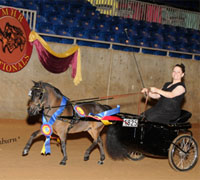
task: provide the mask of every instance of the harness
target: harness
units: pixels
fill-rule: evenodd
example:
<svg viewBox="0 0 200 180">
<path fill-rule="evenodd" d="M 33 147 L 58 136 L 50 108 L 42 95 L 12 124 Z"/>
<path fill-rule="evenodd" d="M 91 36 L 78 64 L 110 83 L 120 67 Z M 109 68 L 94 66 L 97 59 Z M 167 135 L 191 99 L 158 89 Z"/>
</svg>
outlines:
<svg viewBox="0 0 200 180">
<path fill-rule="evenodd" d="M 73 129 L 74 124 L 78 123 L 80 120 L 81 119 L 86 118 L 86 119 L 90 118 L 94 120 L 101 121 L 106 125 L 112 124 L 112 123 L 105 119 L 104 118 L 104 117 L 109 116 L 116 114 L 120 112 L 120 106 L 117 106 L 117 108 L 109 110 L 96 114 L 92 114 L 86 115 L 82 108 L 78 105 L 75 105 L 71 104 L 73 108 L 73 112 L 72 116 L 60 116 L 67 105 L 68 102 L 71 102 L 64 96 L 63 95 L 62 100 L 60 105 L 51 107 L 52 106 L 42 107 L 42 103 L 45 97 L 45 89 L 37 87 L 33 89 L 36 90 L 40 90 L 39 99 L 40 102 L 39 102 L 35 104 L 40 110 L 48 109 L 48 111 L 46 114 L 43 111 L 42 118 L 42 122 L 41 131 L 42 133 L 46 138 L 45 142 L 41 151 L 42 154 L 51 154 L 50 143 L 51 136 L 53 132 L 52 126 L 55 122 L 57 120 L 61 120 L 61 121 L 70 123 L 70 125 L 68 128 L 68 132 L 72 127 Z M 58 108 L 54 114 L 52 115 L 48 115 L 48 113 L 52 108 Z M 51 120 L 47 121 L 46 117 L 49 117 L 50 119 Z M 29 93 L 30 97 L 32 93 L 32 91 L 31 90 Z"/>
</svg>

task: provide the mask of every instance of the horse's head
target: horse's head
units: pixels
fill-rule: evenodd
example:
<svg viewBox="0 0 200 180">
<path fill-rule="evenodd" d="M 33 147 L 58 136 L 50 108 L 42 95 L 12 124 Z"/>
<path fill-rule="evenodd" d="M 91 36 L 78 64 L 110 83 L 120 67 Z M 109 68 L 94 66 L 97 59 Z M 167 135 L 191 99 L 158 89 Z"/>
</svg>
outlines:
<svg viewBox="0 0 200 180">
<path fill-rule="evenodd" d="M 44 106 L 45 103 L 47 98 L 46 99 L 47 95 L 47 89 L 46 91 L 45 87 L 42 82 L 34 82 L 33 80 L 34 85 L 29 92 L 30 99 L 28 103 L 28 114 L 32 116 L 32 115 L 36 115 L 40 113 L 43 110 Z"/>
</svg>

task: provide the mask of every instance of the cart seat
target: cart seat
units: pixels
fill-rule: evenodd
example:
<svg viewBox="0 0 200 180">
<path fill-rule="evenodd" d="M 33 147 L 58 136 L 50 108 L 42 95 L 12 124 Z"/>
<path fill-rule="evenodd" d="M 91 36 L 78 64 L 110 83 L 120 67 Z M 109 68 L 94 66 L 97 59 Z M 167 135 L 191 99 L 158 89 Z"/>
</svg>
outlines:
<svg viewBox="0 0 200 180">
<path fill-rule="evenodd" d="M 183 123 L 187 121 L 192 115 L 191 113 L 185 110 L 181 110 L 181 114 L 180 117 L 174 120 L 170 120 L 170 123 Z"/>
</svg>

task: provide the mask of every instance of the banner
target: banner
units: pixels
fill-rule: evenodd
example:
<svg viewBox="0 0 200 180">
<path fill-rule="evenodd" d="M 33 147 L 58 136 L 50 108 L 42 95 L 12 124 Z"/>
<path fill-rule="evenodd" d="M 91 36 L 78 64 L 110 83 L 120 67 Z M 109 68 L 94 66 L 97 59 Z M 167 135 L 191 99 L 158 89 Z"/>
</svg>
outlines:
<svg viewBox="0 0 200 180">
<path fill-rule="evenodd" d="M 29 41 L 34 44 L 38 53 L 39 59 L 42 64 L 49 72 L 56 73 L 61 73 L 65 71 L 71 66 L 72 68 L 72 73 L 71 75 L 73 79 L 74 77 L 74 84 L 77 85 L 82 81 L 81 68 L 80 48 L 77 45 L 71 48 L 65 52 L 63 53 L 58 53 L 54 52 L 43 38 L 39 36 L 40 35 L 33 31 L 32 31 L 29 36 Z"/>
<path fill-rule="evenodd" d="M 32 52 L 32 48 L 33 48 L 31 44 L 28 40 L 30 32 L 30 28 L 28 23 L 23 15 L 17 10 L 13 8 L 6 7 L 4 8 L 0 8 L 0 70 L 4 71 L 5 72 L 12 73 L 17 72 L 23 69 L 28 63 L 30 59 Z"/>
</svg>

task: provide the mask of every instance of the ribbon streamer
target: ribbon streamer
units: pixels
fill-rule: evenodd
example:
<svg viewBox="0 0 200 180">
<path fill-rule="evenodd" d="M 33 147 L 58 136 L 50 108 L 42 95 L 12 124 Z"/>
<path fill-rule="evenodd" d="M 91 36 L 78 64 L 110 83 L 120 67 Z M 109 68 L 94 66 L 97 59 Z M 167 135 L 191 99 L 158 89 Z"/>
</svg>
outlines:
<svg viewBox="0 0 200 180">
<path fill-rule="evenodd" d="M 96 114 L 89 113 L 88 115 L 85 115 L 85 113 L 82 108 L 78 105 L 77 105 L 73 107 L 75 108 L 74 109 L 79 116 L 82 117 L 90 117 L 95 119 L 98 120 L 103 121 L 101 122 L 105 125 L 109 125 L 113 123 L 108 121 L 110 120 L 108 119 L 111 119 L 109 117 L 115 114 L 120 113 L 120 107 L 121 106 L 117 105 L 117 108 L 116 108 L 109 110 Z"/>
<path fill-rule="evenodd" d="M 51 153 L 50 144 L 50 139 L 52 132 L 53 134 L 52 126 L 56 120 L 57 116 L 58 116 L 62 113 L 65 108 L 65 106 L 67 103 L 68 99 L 64 96 L 63 96 L 60 106 L 60 107 L 51 117 L 48 123 L 43 113 L 42 120 L 43 125 L 41 126 L 41 130 L 44 136 L 45 134 L 46 138 L 45 142 L 41 151 L 41 154 L 49 154 Z"/>
<path fill-rule="evenodd" d="M 120 113 L 120 105 L 117 105 L 117 108 L 116 108 L 102 112 L 95 115 L 95 117 L 99 117 L 99 118 L 102 122 L 104 125 L 109 125 L 113 123 L 108 121 L 110 120 L 103 119 L 105 118 L 103 117 L 108 117 L 114 115 L 118 113 Z M 91 115 L 90 113 L 89 116 Z"/>
</svg>

